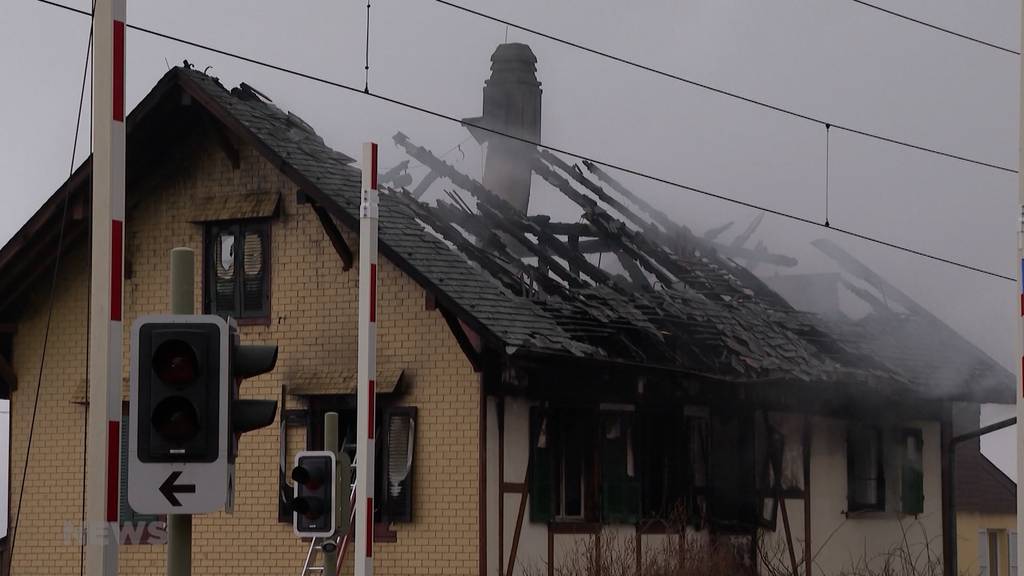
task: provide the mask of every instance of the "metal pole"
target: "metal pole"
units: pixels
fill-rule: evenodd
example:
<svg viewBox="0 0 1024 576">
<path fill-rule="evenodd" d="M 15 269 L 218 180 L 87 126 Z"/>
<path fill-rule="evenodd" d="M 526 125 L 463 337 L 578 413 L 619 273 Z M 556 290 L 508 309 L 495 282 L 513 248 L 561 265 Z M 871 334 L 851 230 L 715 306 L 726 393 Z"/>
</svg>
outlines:
<svg viewBox="0 0 1024 576">
<path fill-rule="evenodd" d="M 359 261 L 359 295 L 358 378 L 356 504 L 356 527 L 355 576 L 373 576 L 374 477 L 375 455 L 374 437 L 375 432 L 376 325 L 378 200 L 377 179 L 377 144 L 366 142 L 363 146 L 363 163 L 360 214 Z"/>
<path fill-rule="evenodd" d="M 1018 295 L 1020 306 L 1016 333 L 1017 357 L 1022 360 L 1018 365 L 1018 370 L 1015 396 L 1016 400 L 1016 416 L 1019 423 L 1016 428 L 1017 434 L 1017 547 L 1017 551 L 1024 551 L 1024 173 L 1019 169 L 1024 168 L 1024 56 L 1019 61 L 1020 81 L 1020 99 L 1018 167 L 1018 194 L 1019 212 L 1017 256 L 1020 264 L 1017 270 L 1018 276 Z M 1021 54 L 1024 55 L 1024 2 L 1021 6 Z"/>
<path fill-rule="evenodd" d="M 170 251 L 170 302 L 172 314 L 191 315 L 195 311 L 194 252 L 191 248 L 178 247 Z M 167 550 L 167 576 L 191 576 L 192 515 L 172 514 L 167 516 L 168 545 Z"/>
<path fill-rule="evenodd" d="M 327 412 L 324 417 L 324 449 L 332 452 L 337 460 L 339 449 L 339 415 L 335 412 Z M 323 540 L 322 547 L 324 558 L 324 576 L 337 576 L 337 550 L 336 533 Z M 348 497 L 338 490 L 335 486 L 335 498 Z M 336 523 L 340 521 L 340 518 L 336 518 Z M 335 504 L 335 510 L 339 509 Z"/>
<path fill-rule="evenodd" d="M 125 161 L 124 96 L 124 38 L 125 0 L 97 0 L 95 6 L 93 65 L 94 76 L 92 105 L 94 122 L 93 143 L 89 343 L 86 493 L 86 573 L 90 576 L 115 576 L 118 570 L 120 430 L 122 375 L 122 288 Z"/>
</svg>

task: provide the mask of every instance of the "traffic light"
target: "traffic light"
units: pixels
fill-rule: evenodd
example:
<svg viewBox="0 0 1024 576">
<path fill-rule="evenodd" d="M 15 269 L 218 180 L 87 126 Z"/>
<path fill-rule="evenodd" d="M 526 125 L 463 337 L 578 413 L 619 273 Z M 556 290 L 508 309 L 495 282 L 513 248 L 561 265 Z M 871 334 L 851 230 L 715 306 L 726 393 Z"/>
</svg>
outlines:
<svg viewBox="0 0 1024 576">
<path fill-rule="evenodd" d="M 277 344 L 241 344 L 237 326 L 233 321 L 229 321 L 231 346 L 228 372 L 229 402 L 228 410 L 230 423 L 229 462 L 233 463 L 237 456 L 239 438 L 242 434 L 271 425 L 274 421 L 278 403 L 273 400 L 243 399 L 239 398 L 241 384 L 243 380 L 272 371 L 276 364 L 278 353 Z"/>
<path fill-rule="evenodd" d="M 294 496 L 292 502 L 294 532 L 301 537 L 328 537 L 334 534 L 336 526 L 337 496 L 336 458 L 332 451 L 305 451 L 297 454 L 291 476 L 294 483 Z"/>
<path fill-rule="evenodd" d="M 213 512 L 225 505 L 229 482 L 228 389 L 229 329 L 224 319 L 211 315 L 158 315 L 139 317 L 133 325 L 131 338 L 129 426 L 128 443 L 128 501 L 136 512 L 151 514 Z"/>
<path fill-rule="evenodd" d="M 138 361 L 138 459 L 143 462 L 212 462 L 217 460 L 221 448 L 219 427 L 220 399 L 221 326 L 214 322 L 197 321 L 186 323 L 147 323 L 140 326 L 138 355 L 132 357 Z"/>
</svg>

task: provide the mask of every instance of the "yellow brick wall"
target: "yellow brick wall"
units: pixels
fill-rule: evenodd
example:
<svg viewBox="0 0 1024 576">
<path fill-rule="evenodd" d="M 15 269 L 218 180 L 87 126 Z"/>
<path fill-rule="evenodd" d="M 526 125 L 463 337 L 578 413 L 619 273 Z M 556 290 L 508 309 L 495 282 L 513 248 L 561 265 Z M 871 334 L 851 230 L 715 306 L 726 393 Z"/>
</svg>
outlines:
<svg viewBox="0 0 1024 576">
<path fill-rule="evenodd" d="M 241 168 L 236 171 L 212 141 L 198 136 L 189 153 L 169 157 L 161 180 L 139 184 L 130 191 L 126 252 L 132 274 L 125 284 L 125 399 L 127 395 L 128 328 L 138 315 L 168 311 L 169 250 L 176 246 L 191 246 L 197 253 L 196 308 L 200 310 L 202 227 L 186 220 L 191 206 L 206 196 L 260 191 L 281 192 L 281 210 L 271 229 L 271 324 L 241 327 L 243 341 L 276 341 L 281 349 L 276 371 L 245 383 L 242 396 L 279 399 L 281 388 L 300 368 L 319 365 L 341 368 L 355 366 L 357 334 L 357 267 L 346 272 L 309 206 L 296 204 L 296 187 L 251 149 L 243 147 Z M 400 403 L 419 407 L 414 472 L 414 523 L 396 525 L 398 543 L 378 544 L 375 550 L 378 574 L 475 574 L 478 570 L 478 467 L 479 383 L 439 312 L 426 310 L 423 290 L 383 257 L 379 269 L 379 362 L 405 367 L 406 392 Z M 61 272 L 24 499 L 25 503 L 12 573 L 18 575 L 75 573 L 79 565 L 80 546 L 64 543 L 64 525 L 81 521 L 84 406 L 72 402 L 81 392 L 86 371 L 88 282 L 85 244 L 65 259 Z M 209 514 L 194 520 L 193 574 L 295 574 L 300 568 L 308 546 L 293 535 L 290 525 L 276 522 L 279 434 L 277 425 L 244 436 L 238 461 L 235 515 Z M 47 285 L 41 283 L 19 322 L 13 360 L 20 384 L 12 396 L 11 517 L 15 518 L 45 321 Z M 163 574 L 164 545 L 138 545 L 121 547 L 121 575 Z M 302 429 L 289 429 L 290 459 L 295 447 L 304 443 Z M 347 243 L 358 253 L 355 233 L 343 228 Z M 300 405 L 302 400 L 289 396 L 289 409 Z"/>
</svg>

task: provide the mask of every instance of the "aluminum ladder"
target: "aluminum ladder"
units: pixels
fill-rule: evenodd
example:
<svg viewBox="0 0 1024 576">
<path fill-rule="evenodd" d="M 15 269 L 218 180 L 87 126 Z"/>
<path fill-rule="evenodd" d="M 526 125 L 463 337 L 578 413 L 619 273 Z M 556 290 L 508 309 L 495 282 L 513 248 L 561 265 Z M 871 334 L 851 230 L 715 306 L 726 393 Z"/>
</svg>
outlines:
<svg viewBox="0 0 1024 576">
<path fill-rule="evenodd" d="M 338 548 L 336 569 L 334 573 L 339 574 L 348 548 L 354 535 L 355 511 L 356 496 L 355 491 L 355 481 L 350 485 L 350 506 L 349 529 L 343 534 L 333 538 L 334 543 Z M 326 566 L 322 565 L 314 565 L 318 555 L 322 558 L 321 548 L 326 540 L 333 540 L 329 538 L 314 537 L 311 541 L 304 564 L 299 576 L 309 576 L 315 574 L 324 574 Z"/>
</svg>

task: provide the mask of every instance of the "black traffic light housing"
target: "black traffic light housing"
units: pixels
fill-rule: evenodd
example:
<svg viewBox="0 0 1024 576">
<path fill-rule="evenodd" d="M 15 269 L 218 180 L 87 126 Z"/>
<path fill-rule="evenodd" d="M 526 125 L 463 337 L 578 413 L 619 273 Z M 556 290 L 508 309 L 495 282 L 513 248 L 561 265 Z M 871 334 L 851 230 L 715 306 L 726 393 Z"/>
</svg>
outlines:
<svg viewBox="0 0 1024 576">
<path fill-rule="evenodd" d="M 239 438 L 242 434 L 271 425 L 274 421 L 277 409 L 277 402 L 273 400 L 243 399 L 239 398 L 241 384 L 244 379 L 254 377 L 272 371 L 275 367 L 278 355 L 278 347 L 274 344 L 241 344 L 237 326 L 234 322 L 229 322 L 230 330 L 230 360 L 228 372 L 229 400 L 229 461 L 234 462 L 237 455 Z"/>
<path fill-rule="evenodd" d="M 335 455 L 329 451 L 305 451 L 296 455 L 295 466 L 290 474 L 294 484 L 294 496 L 291 503 L 293 514 L 293 525 L 295 533 L 301 537 L 330 537 L 336 529 L 337 495 L 337 480 L 335 474 Z"/>
<path fill-rule="evenodd" d="M 162 463 L 169 462 L 192 463 L 216 461 L 219 455 L 219 398 L 221 370 L 221 329 L 216 323 L 149 323 L 142 326 L 139 333 L 139 350 L 137 355 L 139 384 L 138 429 L 138 458 L 140 462 Z"/>
</svg>

